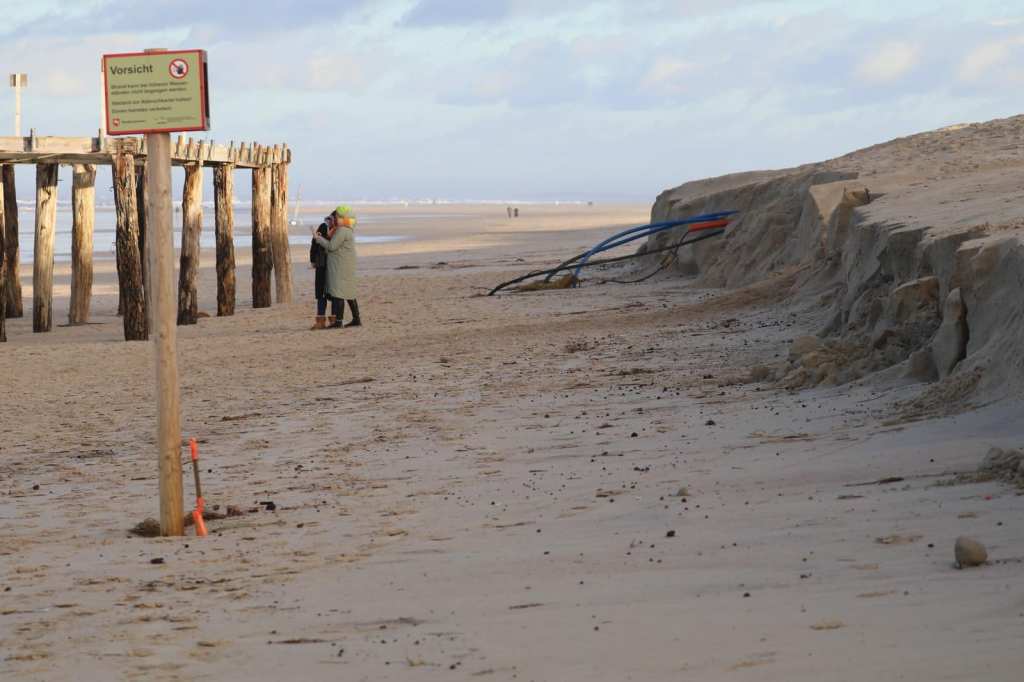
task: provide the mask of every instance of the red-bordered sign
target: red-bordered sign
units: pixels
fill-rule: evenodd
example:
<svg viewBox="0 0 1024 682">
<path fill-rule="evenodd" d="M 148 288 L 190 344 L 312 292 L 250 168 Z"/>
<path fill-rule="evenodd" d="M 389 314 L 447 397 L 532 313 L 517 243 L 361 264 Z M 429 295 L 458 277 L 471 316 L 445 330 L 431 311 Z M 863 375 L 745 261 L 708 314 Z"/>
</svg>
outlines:
<svg viewBox="0 0 1024 682">
<path fill-rule="evenodd" d="M 210 116 L 207 57 L 206 51 L 197 49 L 159 52 L 141 52 L 108 54 L 101 56 L 104 85 L 104 105 L 107 134 L 114 136 L 152 133 L 205 131 L 210 129 Z M 188 106 L 182 110 L 180 103 L 182 94 L 189 96 Z M 160 121 L 153 126 L 137 125 L 150 120 Z M 166 115 L 161 116 L 161 110 L 166 110 Z M 168 89 L 175 94 L 169 96 Z"/>
</svg>

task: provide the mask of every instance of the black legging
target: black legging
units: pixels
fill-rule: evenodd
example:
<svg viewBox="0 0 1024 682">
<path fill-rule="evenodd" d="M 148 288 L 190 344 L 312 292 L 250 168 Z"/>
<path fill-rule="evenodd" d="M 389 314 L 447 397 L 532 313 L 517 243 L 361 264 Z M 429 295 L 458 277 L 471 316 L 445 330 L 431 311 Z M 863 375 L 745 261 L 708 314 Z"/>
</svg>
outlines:
<svg viewBox="0 0 1024 682">
<path fill-rule="evenodd" d="M 352 319 L 355 320 L 359 319 L 358 304 L 356 299 L 346 299 L 331 297 L 331 314 L 339 321 L 343 319 L 345 301 L 347 300 Z"/>
</svg>

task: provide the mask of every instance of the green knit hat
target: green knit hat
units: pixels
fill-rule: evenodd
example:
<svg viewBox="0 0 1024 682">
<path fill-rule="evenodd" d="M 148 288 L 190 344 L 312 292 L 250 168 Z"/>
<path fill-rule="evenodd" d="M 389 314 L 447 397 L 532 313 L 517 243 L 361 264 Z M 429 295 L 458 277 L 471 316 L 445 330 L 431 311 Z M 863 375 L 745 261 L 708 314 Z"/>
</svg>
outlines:
<svg viewBox="0 0 1024 682">
<path fill-rule="evenodd" d="M 343 217 L 350 215 L 352 211 L 350 207 L 346 205 L 342 204 L 337 206 L 334 211 L 338 216 Z"/>
</svg>

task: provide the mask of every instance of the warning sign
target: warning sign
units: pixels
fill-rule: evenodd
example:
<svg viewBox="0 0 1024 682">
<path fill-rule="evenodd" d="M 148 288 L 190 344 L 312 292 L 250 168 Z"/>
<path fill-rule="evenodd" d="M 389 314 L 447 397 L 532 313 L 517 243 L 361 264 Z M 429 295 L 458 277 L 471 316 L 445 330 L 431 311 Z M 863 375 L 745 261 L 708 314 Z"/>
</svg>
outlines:
<svg viewBox="0 0 1024 682">
<path fill-rule="evenodd" d="M 108 135 L 121 135 L 157 132 L 200 131 L 210 129 L 206 52 L 201 50 L 130 53 L 103 55 L 102 62 L 105 90 L 105 109 Z"/>
</svg>

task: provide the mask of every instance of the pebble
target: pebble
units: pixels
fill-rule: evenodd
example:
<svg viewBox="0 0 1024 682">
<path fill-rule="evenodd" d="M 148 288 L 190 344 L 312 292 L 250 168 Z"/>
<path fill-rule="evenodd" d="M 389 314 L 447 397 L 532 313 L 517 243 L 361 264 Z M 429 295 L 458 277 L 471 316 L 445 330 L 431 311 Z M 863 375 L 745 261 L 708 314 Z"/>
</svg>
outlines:
<svg viewBox="0 0 1024 682">
<path fill-rule="evenodd" d="M 978 566 L 983 564 L 987 561 L 988 555 L 985 546 L 972 538 L 965 536 L 961 536 L 956 539 L 954 550 L 956 564 L 958 568 L 964 568 Z"/>
<path fill-rule="evenodd" d="M 161 534 L 160 522 L 152 518 L 148 518 L 133 527 L 130 531 L 133 535 L 144 537 L 159 537 Z"/>
</svg>

